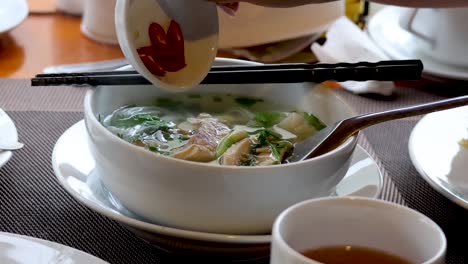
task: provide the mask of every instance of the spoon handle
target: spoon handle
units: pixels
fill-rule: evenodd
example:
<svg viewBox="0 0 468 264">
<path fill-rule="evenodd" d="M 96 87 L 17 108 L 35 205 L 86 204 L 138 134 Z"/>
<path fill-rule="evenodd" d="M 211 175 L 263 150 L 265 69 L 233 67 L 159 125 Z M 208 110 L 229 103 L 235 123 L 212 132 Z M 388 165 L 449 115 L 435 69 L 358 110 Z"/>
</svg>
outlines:
<svg viewBox="0 0 468 264">
<path fill-rule="evenodd" d="M 359 131 L 367 127 L 380 123 L 392 120 L 425 114 L 437 111 L 468 105 L 468 95 L 450 99 L 442 100 L 424 104 L 417 105 L 391 110 L 381 112 L 364 114 L 343 120 L 335 124 L 328 129 L 329 134 L 314 148 L 306 155 L 304 159 L 310 158 L 324 153 L 339 146 L 343 142 Z"/>
<path fill-rule="evenodd" d="M 397 109 L 374 113 L 365 114 L 350 118 L 345 120 L 343 123 L 348 123 L 349 128 L 347 129 L 351 135 L 358 131 L 372 125 L 387 121 L 409 117 L 414 116 L 426 114 L 437 111 L 468 105 L 468 96 L 461 96 L 459 97 L 422 104 Z"/>
</svg>

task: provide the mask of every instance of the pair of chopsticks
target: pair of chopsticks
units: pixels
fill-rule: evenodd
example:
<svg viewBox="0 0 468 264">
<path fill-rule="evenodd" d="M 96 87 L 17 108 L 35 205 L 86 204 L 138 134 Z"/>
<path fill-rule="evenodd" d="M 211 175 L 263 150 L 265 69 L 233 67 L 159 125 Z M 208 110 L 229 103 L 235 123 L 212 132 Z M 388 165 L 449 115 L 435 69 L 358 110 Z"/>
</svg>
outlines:
<svg viewBox="0 0 468 264">
<path fill-rule="evenodd" d="M 320 64 L 295 63 L 293 64 L 275 64 L 248 66 L 214 66 L 202 82 L 202 84 L 244 84 L 267 83 L 292 83 L 313 82 L 318 83 L 329 80 L 340 81 L 366 81 L 371 80 L 384 81 L 407 80 L 416 80 L 421 78 L 423 67 L 421 60 L 390 60 L 373 63 L 367 62 L 352 63 Z M 53 74 L 38 74 L 31 81 L 32 86 L 82 85 L 89 85 L 93 86 L 106 85 L 143 85 L 151 83 L 136 71 L 103 71 L 101 72 L 65 73 Z"/>
</svg>

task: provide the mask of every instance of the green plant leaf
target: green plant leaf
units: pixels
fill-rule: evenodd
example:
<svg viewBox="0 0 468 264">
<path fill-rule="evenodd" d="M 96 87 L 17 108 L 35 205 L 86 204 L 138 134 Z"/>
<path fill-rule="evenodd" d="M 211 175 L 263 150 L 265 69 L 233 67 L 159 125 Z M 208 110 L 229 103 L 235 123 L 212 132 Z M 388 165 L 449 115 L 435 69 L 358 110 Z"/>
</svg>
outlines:
<svg viewBox="0 0 468 264">
<path fill-rule="evenodd" d="M 319 118 L 312 114 L 309 114 L 305 112 L 304 113 L 303 115 L 305 120 L 313 127 L 318 131 L 326 127 L 326 126 Z"/>
</svg>

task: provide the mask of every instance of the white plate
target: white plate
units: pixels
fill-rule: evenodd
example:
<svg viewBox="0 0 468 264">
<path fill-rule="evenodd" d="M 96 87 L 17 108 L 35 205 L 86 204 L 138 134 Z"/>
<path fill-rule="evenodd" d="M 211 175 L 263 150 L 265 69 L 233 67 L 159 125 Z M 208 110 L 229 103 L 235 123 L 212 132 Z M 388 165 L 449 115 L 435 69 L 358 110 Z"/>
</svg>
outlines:
<svg viewBox="0 0 468 264">
<path fill-rule="evenodd" d="M 1 232 L 0 235 L 0 263 L 29 264 L 73 263 L 74 264 L 106 264 L 106 262 L 82 251 L 52 242 L 31 237 Z"/>
<path fill-rule="evenodd" d="M 123 207 L 115 197 L 104 187 L 99 178 L 94 172 L 95 163 L 87 144 L 87 135 L 84 121 L 80 121 L 67 130 L 59 139 L 55 145 L 52 157 L 52 164 L 56 175 L 61 185 L 77 200 L 91 209 L 120 223 L 147 241 L 168 252 L 176 252 L 180 254 L 195 254 L 202 255 L 206 253 L 213 255 L 221 255 L 232 259 L 243 260 L 264 257 L 269 254 L 270 235 L 243 235 L 239 236 L 233 235 L 215 234 L 189 231 L 152 224 L 145 221 Z M 359 145 L 355 152 L 352 163 L 348 173 L 336 189 L 336 194 L 340 196 L 351 195 L 377 198 L 380 193 L 382 182 L 382 177 L 377 166 L 370 156 L 369 156 Z"/>
<path fill-rule="evenodd" d="M 0 142 L 10 143 L 17 142 L 18 138 L 16 127 L 10 117 L 1 109 L 0 110 Z M 0 149 L 0 168 L 8 162 L 12 155 L 12 151 L 1 151 Z"/>
<path fill-rule="evenodd" d="M 219 18 L 219 42 L 218 46 L 221 48 L 230 48 L 247 47 L 286 40 L 315 34 L 325 32 L 328 28 L 335 20 L 344 15 L 345 5 L 343 0 L 326 3 L 310 4 L 296 7 L 286 8 L 275 8 L 267 7 L 241 2 L 235 16 L 231 16 L 221 11 L 218 12 Z"/>
<path fill-rule="evenodd" d="M 424 73 L 440 77 L 453 79 L 468 80 L 468 68 L 444 64 L 436 61 L 423 52 L 420 51 L 422 44 L 420 40 L 412 34 L 400 27 L 399 21 L 401 16 L 407 8 L 399 7 L 385 7 L 372 17 L 373 18 L 369 21 L 367 30 L 372 40 L 389 56 L 393 59 L 422 59 L 424 66 Z"/>
<path fill-rule="evenodd" d="M 462 147 L 458 142 L 463 138 L 468 138 L 468 106 L 457 108 L 429 114 L 422 118 L 414 128 L 410 136 L 409 143 L 409 153 L 412 161 L 417 170 L 430 185 L 436 190 L 451 200 L 463 207 L 468 208 L 468 148 Z"/>
<path fill-rule="evenodd" d="M 27 16 L 29 12 L 27 2 L 26 0 L 0 0 L 0 34 L 7 32 L 12 29 L 19 25 Z"/>
</svg>

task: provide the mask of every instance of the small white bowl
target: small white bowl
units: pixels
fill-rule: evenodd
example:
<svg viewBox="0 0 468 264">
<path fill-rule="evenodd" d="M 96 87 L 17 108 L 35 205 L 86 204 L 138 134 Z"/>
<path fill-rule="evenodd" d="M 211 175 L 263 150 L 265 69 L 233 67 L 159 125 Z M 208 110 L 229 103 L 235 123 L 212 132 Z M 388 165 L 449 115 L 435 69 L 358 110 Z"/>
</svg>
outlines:
<svg viewBox="0 0 468 264">
<path fill-rule="evenodd" d="M 208 1 L 166 0 L 157 1 L 153 0 L 117 0 L 115 11 L 115 25 L 119 44 L 125 56 L 134 69 L 156 86 L 172 91 L 181 91 L 189 89 L 198 84 L 206 77 L 216 56 L 218 43 L 218 32 L 219 28 L 216 4 Z M 159 42 L 171 47 L 169 40 L 172 22 L 180 26 L 181 33 L 177 39 L 183 39 L 184 61 L 186 66 L 176 71 L 168 71 L 162 76 L 157 76 L 150 72 L 141 59 L 137 49 L 150 46 L 161 53 L 162 47 L 155 48 L 150 38 L 149 27 L 156 22 L 161 28 L 157 38 Z M 154 62 L 158 60 L 150 56 Z"/>
<path fill-rule="evenodd" d="M 412 263 L 435 264 L 440 264 L 444 263 L 447 244 L 445 235 L 440 227 L 428 217 L 410 208 L 380 200 L 354 197 L 334 197 L 330 198 L 313 199 L 299 203 L 283 211 L 276 220 L 273 229 L 271 256 L 271 264 L 320 264 L 319 262 L 308 258 L 300 254 L 306 251 L 331 246 L 355 246 L 378 250 L 393 255 L 398 256 Z"/>
<path fill-rule="evenodd" d="M 0 36 L 5 33 L 15 28 L 23 22 L 27 18 L 29 13 L 28 2 L 25 0 L 2 0 L 0 3 L 0 12 L 1 16 L 0 23 Z"/>
<path fill-rule="evenodd" d="M 312 198 L 328 196 L 342 179 L 348 169 L 351 156 L 357 141 L 356 137 L 351 138 L 338 148 L 322 156 L 302 162 L 267 167 L 238 167 L 222 166 L 186 161 L 158 155 L 124 141 L 107 130 L 97 119 L 97 115 L 105 115 L 124 105 L 148 103 L 156 97 L 175 95 L 151 86 L 101 86 L 89 91 L 85 97 L 84 110 L 91 152 L 96 160 L 96 169 L 106 186 L 127 208 L 151 222 L 167 226 L 198 231 L 231 234 L 265 234 L 270 232 L 274 219 L 281 211 L 295 203 Z M 294 106 L 299 109 L 317 114 L 326 123 L 331 123 L 353 115 L 351 109 L 330 90 L 319 85 L 307 84 L 267 84 L 263 85 L 203 85 L 195 88 L 191 93 L 230 93 L 234 95 L 247 95 L 274 101 L 280 98 L 283 104 Z"/>
<path fill-rule="evenodd" d="M 56 5 L 57 9 L 69 14 L 78 16 L 82 15 L 84 7 L 84 0 L 56 0 Z"/>
</svg>

